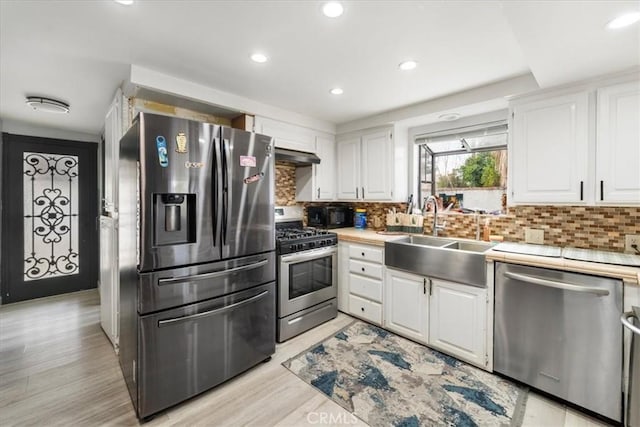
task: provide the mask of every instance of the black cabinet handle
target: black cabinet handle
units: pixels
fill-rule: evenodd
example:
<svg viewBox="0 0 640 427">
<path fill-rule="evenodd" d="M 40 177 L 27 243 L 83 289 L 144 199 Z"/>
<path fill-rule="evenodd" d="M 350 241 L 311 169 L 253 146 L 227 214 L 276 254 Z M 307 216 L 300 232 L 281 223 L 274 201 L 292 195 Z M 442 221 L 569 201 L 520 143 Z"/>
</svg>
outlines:
<svg viewBox="0 0 640 427">
<path fill-rule="evenodd" d="M 365 270 L 365 268 L 363 267 L 361 269 L 363 273 Z"/>
<path fill-rule="evenodd" d="M 427 278 L 423 279 L 423 294 L 427 295 L 426 294 L 426 279 Z"/>
<path fill-rule="evenodd" d="M 580 199 L 582 202 L 583 198 L 583 186 L 584 182 L 582 181 L 580 181 Z"/>
<path fill-rule="evenodd" d="M 361 311 L 364 312 L 365 311 L 364 307 L 361 307 Z"/>
<path fill-rule="evenodd" d="M 363 258 L 365 255 L 365 253 L 363 251 L 362 254 Z"/>
<path fill-rule="evenodd" d="M 317 193 L 317 197 L 319 200 L 320 196 L 320 189 L 318 186 Z"/>
<path fill-rule="evenodd" d="M 358 187 L 356 187 L 356 199 L 358 199 Z"/>
<path fill-rule="evenodd" d="M 600 200 L 603 201 L 604 199 L 604 194 L 603 196 L 604 191 L 603 186 L 603 180 L 601 180 L 600 183 Z"/>
</svg>

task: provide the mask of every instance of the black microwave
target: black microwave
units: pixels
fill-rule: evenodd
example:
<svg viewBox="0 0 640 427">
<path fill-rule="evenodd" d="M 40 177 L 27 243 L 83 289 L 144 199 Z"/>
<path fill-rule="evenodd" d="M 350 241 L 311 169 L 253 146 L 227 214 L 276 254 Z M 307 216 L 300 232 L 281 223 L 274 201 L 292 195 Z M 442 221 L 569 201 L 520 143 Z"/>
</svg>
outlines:
<svg viewBox="0 0 640 427">
<path fill-rule="evenodd" d="M 306 208 L 307 210 L 307 225 L 310 227 L 323 228 L 328 229 L 346 227 L 353 227 L 353 210 L 351 207 L 341 206 L 311 206 Z"/>
</svg>

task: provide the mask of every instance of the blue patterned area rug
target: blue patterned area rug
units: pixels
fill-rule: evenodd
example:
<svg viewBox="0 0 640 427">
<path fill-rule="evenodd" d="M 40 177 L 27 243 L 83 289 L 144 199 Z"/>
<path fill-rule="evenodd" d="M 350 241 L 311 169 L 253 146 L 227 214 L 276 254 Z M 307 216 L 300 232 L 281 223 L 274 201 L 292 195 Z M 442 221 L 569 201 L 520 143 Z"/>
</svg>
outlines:
<svg viewBox="0 0 640 427">
<path fill-rule="evenodd" d="M 344 408 L 371 426 L 473 426 L 521 425 L 526 403 L 527 391 L 502 378 L 369 324 L 357 321 L 331 337 L 282 364 L 300 378 L 325 394 Z"/>
</svg>

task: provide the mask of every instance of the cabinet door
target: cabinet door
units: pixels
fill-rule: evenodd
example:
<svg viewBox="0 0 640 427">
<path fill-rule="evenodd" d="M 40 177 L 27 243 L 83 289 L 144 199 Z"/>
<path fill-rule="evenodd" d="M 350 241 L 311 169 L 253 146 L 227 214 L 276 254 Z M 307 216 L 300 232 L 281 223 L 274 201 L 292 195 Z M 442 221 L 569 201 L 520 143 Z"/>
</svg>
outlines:
<svg viewBox="0 0 640 427">
<path fill-rule="evenodd" d="M 314 133 L 309 129 L 298 126 L 261 117 L 255 117 L 255 124 L 256 132 L 262 134 L 274 137 L 274 143 L 277 148 L 282 148 L 305 152 L 316 152 Z"/>
<path fill-rule="evenodd" d="M 123 135 L 122 124 L 122 104 L 121 106 L 122 92 L 118 89 L 110 106 L 105 118 L 104 143 L 104 210 L 107 212 L 113 212 L 117 211 L 118 199 L 118 171 L 119 149 L 119 141 Z"/>
<path fill-rule="evenodd" d="M 428 281 L 423 277 L 387 268 L 385 282 L 385 296 L 383 301 L 384 309 L 384 327 L 407 337 L 426 344 L 428 340 L 428 312 L 429 308 L 428 297 Z"/>
<path fill-rule="evenodd" d="M 640 204 L 640 82 L 633 82 L 609 87 L 599 90 L 597 96 L 597 103 L 598 107 L 597 118 L 596 166 L 596 203 L 628 202 Z"/>
<path fill-rule="evenodd" d="M 349 139 L 336 143 L 337 159 L 337 199 L 355 200 L 362 197 L 360 186 L 360 138 Z"/>
<path fill-rule="evenodd" d="M 586 92 L 582 92 L 520 105 L 513 108 L 513 121 L 508 155 L 512 156 L 511 171 L 513 183 L 513 201 L 517 203 L 529 202 L 544 203 L 554 202 L 565 203 L 584 203 L 586 199 L 587 183 L 588 135 L 588 117 L 589 97 Z"/>
<path fill-rule="evenodd" d="M 430 301 L 429 334 L 429 344 L 445 352 L 482 367 L 486 366 L 486 289 L 432 279 L 432 293 Z"/>
<path fill-rule="evenodd" d="M 317 154 L 321 160 L 320 164 L 315 165 L 315 174 L 316 190 L 315 192 L 316 200 L 333 200 L 335 197 L 335 176 L 336 172 L 335 157 L 335 142 L 333 138 L 317 136 L 316 139 Z"/>
<path fill-rule="evenodd" d="M 392 147 L 389 130 L 362 135 L 362 157 L 361 161 L 362 169 L 362 173 L 361 190 L 365 200 L 391 200 L 392 196 L 392 178 L 393 174 Z"/>
<path fill-rule="evenodd" d="M 114 246 L 116 236 L 115 223 L 113 218 L 102 216 L 100 219 L 100 284 L 99 288 L 100 298 L 100 320 L 101 326 L 107 336 L 116 348 L 118 344 L 118 322 L 119 298 L 117 258 Z"/>
</svg>

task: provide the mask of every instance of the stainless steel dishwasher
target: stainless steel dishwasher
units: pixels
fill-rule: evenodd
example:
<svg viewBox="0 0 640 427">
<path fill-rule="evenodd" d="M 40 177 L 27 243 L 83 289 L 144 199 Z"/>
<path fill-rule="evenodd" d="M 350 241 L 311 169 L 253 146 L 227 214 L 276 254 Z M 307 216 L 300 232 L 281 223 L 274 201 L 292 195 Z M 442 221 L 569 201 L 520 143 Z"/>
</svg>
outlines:
<svg viewBox="0 0 640 427">
<path fill-rule="evenodd" d="M 620 319 L 623 309 L 623 285 L 621 280 L 535 267 L 524 266 L 497 262 L 495 270 L 494 370 L 550 394 L 617 421 L 622 422 L 622 360 L 623 338 Z"/>
<path fill-rule="evenodd" d="M 622 324 L 631 331 L 630 359 L 629 372 L 629 384 L 626 399 L 626 409 L 625 426 L 632 427 L 640 427 L 640 390 L 640 307 L 632 307 L 632 311 L 624 313 L 621 318 Z"/>
</svg>

